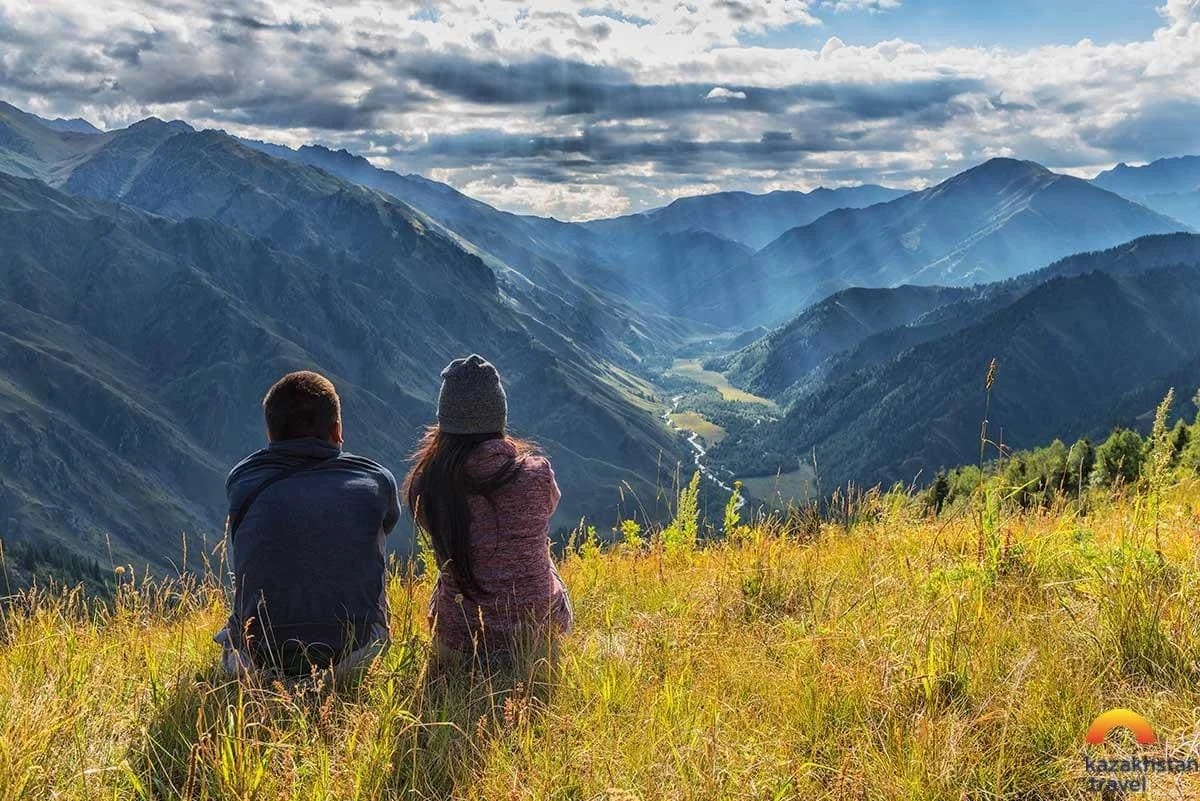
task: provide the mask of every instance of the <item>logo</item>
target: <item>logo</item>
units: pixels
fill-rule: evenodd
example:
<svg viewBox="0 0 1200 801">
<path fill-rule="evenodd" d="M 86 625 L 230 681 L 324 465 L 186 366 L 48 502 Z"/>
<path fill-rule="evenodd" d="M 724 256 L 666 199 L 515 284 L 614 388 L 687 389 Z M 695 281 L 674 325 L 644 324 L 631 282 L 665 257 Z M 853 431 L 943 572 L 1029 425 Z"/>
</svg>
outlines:
<svg viewBox="0 0 1200 801">
<path fill-rule="evenodd" d="M 1146 718 L 1127 708 L 1115 708 L 1104 713 L 1095 719 L 1086 733 L 1086 742 L 1090 744 L 1100 744 L 1104 742 L 1109 732 L 1114 728 L 1121 727 L 1125 728 L 1132 732 L 1139 744 L 1148 745 L 1156 743 L 1157 739 L 1152 727 Z"/>
<path fill-rule="evenodd" d="M 1148 789 L 1149 774 L 1164 773 L 1174 774 L 1200 771 L 1200 763 L 1195 757 L 1184 760 L 1171 757 L 1139 754 L 1117 758 L 1092 758 L 1086 752 L 1083 757 L 1088 789 L 1097 792 L 1121 793 L 1144 792 Z M 1149 720 L 1128 708 L 1116 708 L 1104 712 L 1092 722 L 1085 735 L 1086 743 L 1094 746 L 1103 745 L 1113 729 L 1122 728 L 1128 730 L 1140 746 L 1157 745 L 1158 739 Z"/>
</svg>

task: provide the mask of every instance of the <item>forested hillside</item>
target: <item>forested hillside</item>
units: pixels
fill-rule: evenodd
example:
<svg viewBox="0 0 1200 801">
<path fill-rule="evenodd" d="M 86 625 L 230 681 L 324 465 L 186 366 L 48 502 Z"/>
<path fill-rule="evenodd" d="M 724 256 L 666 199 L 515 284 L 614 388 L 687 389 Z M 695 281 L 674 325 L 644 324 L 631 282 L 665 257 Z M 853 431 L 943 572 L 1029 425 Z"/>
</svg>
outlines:
<svg viewBox="0 0 1200 801">
<path fill-rule="evenodd" d="M 752 390 L 766 388 L 789 409 L 777 426 L 760 427 L 720 442 L 711 457 L 742 475 L 767 475 L 810 459 L 814 448 L 827 488 L 847 481 L 928 482 L 940 467 L 969 462 L 984 411 L 977 387 L 992 357 L 999 363 L 999 376 L 990 416 L 994 432 L 1013 448 L 1029 447 L 1056 437 L 1104 436 L 1116 425 L 1141 425 L 1169 385 L 1190 394 L 1196 381 L 1200 258 L 1200 236 L 1180 234 L 1142 239 L 1102 252 L 1076 255 L 1018 279 L 947 293 L 945 302 L 893 328 L 877 331 L 848 317 L 837 296 L 759 342 L 711 364 L 729 369 L 730 378 Z M 847 337 L 847 345 L 815 366 L 787 356 L 789 347 L 820 355 L 811 343 Z M 906 308 L 911 296 L 933 297 L 934 289 L 885 290 L 873 305 L 881 309 Z M 782 364 L 795 371 L 772 386 L 769 373 L 754 365 Z"/>
</svg>

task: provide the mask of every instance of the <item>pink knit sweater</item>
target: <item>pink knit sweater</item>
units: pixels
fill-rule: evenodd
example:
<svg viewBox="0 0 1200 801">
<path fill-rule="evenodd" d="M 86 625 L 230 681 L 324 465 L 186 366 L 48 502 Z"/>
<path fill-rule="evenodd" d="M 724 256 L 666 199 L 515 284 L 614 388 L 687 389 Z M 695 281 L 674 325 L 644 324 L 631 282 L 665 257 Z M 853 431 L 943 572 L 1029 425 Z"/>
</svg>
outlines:
<svg viewBox="0 0 1200 801">
<path fill-rule="evenodd" d="M 549 522 L 561 495 L 549 461 L 540 456 L 528 456 L 516 478 L 490 498 L 471 496 L 468 501 L 471 515 L 471 566 L 479 588 L 471 599 L 463 595 L 450 570 L 440 572 L 430 605 L 430 623 L 436 644 L 461 653 L 502 654 L 510 650 L 512 642 L 525 631 L 544 631 L 548 625 L 568 634 L 573 623 L 571 606 L 564 586 L 555 569 L 549 550 Z M 499 438 L 481 443 L 469 458 L 468 471 L 482 478 L 495 473 L 505 459 L 517 455 L 514 445 Z"/>
</svg>

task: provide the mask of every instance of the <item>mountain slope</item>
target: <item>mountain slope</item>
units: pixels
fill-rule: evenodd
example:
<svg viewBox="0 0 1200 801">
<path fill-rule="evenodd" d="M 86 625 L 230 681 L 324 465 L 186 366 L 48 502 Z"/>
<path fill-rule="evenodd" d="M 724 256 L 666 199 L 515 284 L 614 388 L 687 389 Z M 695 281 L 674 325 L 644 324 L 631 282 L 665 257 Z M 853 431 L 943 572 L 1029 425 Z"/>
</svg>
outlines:
<svg viewBox="0 0 1200 801">
<path fill-rule="evenodd" d="M 1101 173 L 1091 180 L 1093 184 L 1128 198 L 1195 228 L 1200 228 L 1200 156 L 1186 156 L 1156 160 L 1144 166 L 1134 167 L 1121 163 L 1112 169 Z"/>
<path fill-rule="evenodd" d="M 812 306 L 790 322 L 742 349 L 706 364 L 707 368 L 726 373 L 732 384 L 758 395 L 777 397 L 833 355 L 852 348 L 872 335 L 907 325 L 933 309 L 974 294 L 970 289 L 906 286 L 889 289 L 870 289 L 858 288 L 841 291 Z"/>
<path fill-rule="evenodd" d="M 779 426 L 737 443 L 723 442 L 711 452 L 716 462 L 786 468 L 815 447 L 827 487 L 849 480 L 861 483 L 912 481 L 920 472 L 926 479 L 940 466 L 968 462 L 978 454 L 978 433 L 982 410 L 982 376 L 992 356 L 1001 368 L 992 400 L 990 431 L 1013 447 L 1026 447 L 1058 437 L 1103 434 L 1111 425 L 1131 423 L 1121 403 L 1134 395 L 1152 397 L 1196 363 L 1200 331 L 1200 236 L 1152 238 L 1101 254 L 1081 256 L 1053 265 L 1033 289 L 1004 296 L 1000 284 L 993 290 L 1006 300 L 989 309 L 985 297 L 942 307 L 956 312 L 928 322 L 938 336 L 905 343 L 899 351 L 856 360 L 876 340 L 905 340 L 897 332 L 921 330 L 917 325 L 878 334 L 833 359 L 837 368 L 798 399 Z M 1180 386 L 1178 391 L 1190 394 L 1194 387 Z"/>
<path fill-rule="evenodd" d="M 349 186 L 337 178 L 387 191 L 395 202 L 381 206 L 389 214 L 400 208 L 420 226 L 438 229 L 454 246 L 480 257 L 524 311 L 566 329 L 575 339 L 620 361 L 636 361 L 645 353 L 695 332 L 659 311 L 631 308 L 618 294 L 595 289 L 612 283 L 603 275 L 587 275 L 597 283 L 570 278 L 554 261 L 573 262 L 541 244 L 549 238 L 527 226 L 536 223 L 572 229 L 566 224 L 504 214 L 455 192 L 445 185 L 375 169 L 362 158 L 309 146 L 298 151 L 262 143 L 251 143 L 268 158 L 218 131 L 197 132 L 184 123 L 148 119 L 122 130 L 86 138 L 87 149 L 67 160 L 59 149 L 47 148 L 33 170 L 9 171 L 38 177 L 75 193 L 124 202 L 170 216 L 207 216 L 277 240 L 293 250 L 337 230 L 341 247 L 360 248 L 365 231 L 327 214 L 330 197 Z M 15 117 L 31 142 L 53 141 L 55 137 L 31 116 L 10 107 L 0 110 L 0 122 Z M 342 197 L 367 217 L 376 216 L 376 201 L 362 202 L 365 192 L 350 192 Z M 496 255 L 489 251 L 509 220 L 522 224 L 507 237 L 513 247 Z M 392 234 L 385 224 L 373 246 L 386 253 Z M 482 247 L 459 234 L 464 218 L 476 224 L 465 233 L 476 236 Z M 405 204 L 414 197 L 423 205 L 424 217 Z M 294 213 L 303 218 L 295 231 L 288 215 Z M 322 171 L 296 168 L 307 163 Z"/>
<path fill-rule="evenodd" d="M 503 277 L 507 273 L 517 274 L 539 291 L 555 293 L 570 304 L 582 304 L 578 287 L 583 284 L 596 301 L 596 308 L 607 310 L 617 328 L 623 319 L 635 335 L 662 343 L 678 343 L 688 336 L 706 332 L 712 327 L 737 327 L 762 299 L 758 285 L 729 295 L 735 278 L 748 262 L 752 251 L 743 245 L 702 230 L 677 231 L 629 218 L 580 224 L 503 212 L 459 193 L 451 187 L 414 175 L 402 175 L 374 167 L 360 156 L 308 145 L 297 150 L 253 141 L 247 145 L 279 157 L 318 167 L 347 180 L 386 192 L 429 215 L 461 239 Z"/>
<path fill-rule="evenodd" d="M 0 100 L 0 170 L 25 177 L 37 177 L 48 181 L 58 179 L 88 153 L 101 146 L 106 140 L 105 136 L 71 130 L 64 130 L 35 115 L 23 111 Z"/>
<path fill-rule="evenodd" d="M 381 191 L 420 211 L 455 236 L 461 245 L 480 257 L 512 291 L 533 295 L 538 307 L 559 306 L 572 312 L 563 315 L 565 322 L 579 322 L 578 310 L 587 310 L 589 324 L 605 332 L 608 338 L 628 348 L 627 357 L 638 358 L 657 344 L 669 345 L 697 332 L 682 320 L 665 313 L 656 304 L 641 302 L 625 278 L 605 260 L 609 247 L 599 237 L 579 227 L 556 220 L 505 213 L 471 198 L 446 185 L 415 175 L 404 175 L 374 167 L 365 159 L 342 150 L 307 145 L 296 150 L 263 142 L 243 141 L 245 145 L 285 160 L 316 167 L 345 180 Z"/>
<path fill-rule="evenodd" d="M 1010 278 L 1072 253 L 1109 247 L 1141 235 L 1181 230 L 1180 224 L 1082 180 L 1051 172 L 1031 162 L 995 158 L 931 188 L 864 209 L 833 211 L 810 225 L 791 230 L 756 255 L 754 279 L 773 282 L 779 300 L 766 310 L 769 315 L 795 310 L 849 286 L 886 287 L 904 283 L 960 285 Z"/>
<path fill-rule="evenodd" d="M 582 515 L 611 518 L 623 481 L 644 498 L 654 498 L 660 461 L 678 459 L 680 446 L 641 399 L 649 390 L 576 333 L 589 334 L 589 308 L 546 309 L 506 288 L 487 265 L 426 217 L 394 199 L 311 169 L 249 150 L 223 134 L 151 120 L 117 133 L 89 136 L 101 145 L 76 162 L 60 183 L 74 195 L 0 173 L 0 228 L 4 350 L 0 379 L 5 400 L 0 420 L 13 451 L 0 468 L 0 516 L 11 539 L 46 537 L 93 556 L 108 533 L 118 554 L 162 566 L 179 550 L 179 533 L 220 532 L 222 474 L 237 457 L 261 444 L 258 403 L 265 388 L 285 370 L 306 366 L 329 373 L 344 391 L 349 446 L 401 470 L 423 424 L 432 420 L 440 367 L 452 357 L 479 350 L 497 361 L 506 377 L 515 430 L 539 439 L 554 460 L 565 496 L 558 523 L 570 526 Z"/>
<path fill-rule="evenodd" d="M 964 500 L 933 517 L 923 497 L 866 496 L 832 518 L 775 525 L 745 519 L 742 535 L 715 547 L 682 547 L 663 569 L 639 547 L 581 548 L 561 560 L 559 572 L 576 603 L 575 634 L 558 640 L 554 691 L 536 689 L 547 674 L 531 655 L 502 670 L 447 670 L 431 647 L 424 617 L 435 583 L 396 567 L 387 580 L 394 642 L 361 684 L 316 696 L 305 684 L 285 693 L 252 688 L 218 675 L 210 634 L 228 615 L 227 589 L 218 573 L 199 582 L 135 583 L 125 574 L 111 614 L 79 614 L 79 595 L 57 587 L 23 597 L 0 639 L 0 741 L 7 745 L 0 780 L 10 799 L 246 798 L 251 787 L 255 801 L 310 799 L 658 799 L 689 801 L 741 798 L 919 801 L 1005 799 L 1076 801 L 1137 795 L 1091 791 L 1080 754 L 1135 756 L 1134 746 L 1085 747 L 1083 735 L 1109 697 L 1149 715 L 1163 752 L 1190 760 L 1196 718 L 1192 666 L 1200 651 L 1194 604 L 1200 585 L 1193 519 L 1200 497 L 1195 478 L 1171 478 L 1155 494 L 1092 492 L 1085 505 L 1064 498 L 1051 510 L 1006 504 L 999 510 L 995 546 L 979 551 L 978 504 Z M 1150 799 L 1190 798 L 1194 775 L 1150 775 Z M 1129 632 L 1152 631 L 1157 648 L 1138 647 Z M 1162 526 L 1132 524 L 1148 518 L 1161 497 Z"/>
<path fill-rule="evenodd" d="M 1075 254 L 1033 272 L 1000 282 L 960 288 L 903 286 L 887 289 L 849 289 L 832 295 L 759 340 L 709 363 L 709 367 L 725 373 L 734 386 L 787 403 L 823 385 L 830 378 L 886 361 L 919 344 L 950 335 L 1007 306 L 1032 289 L 1054 277 L 1070 277 L 1096 271 L 1131 274 L 1165 266 L 1200 262 L 1200 235 L 1179 233 L 1147 236 L 1104 251 Z"/>
<path fill-rule="evenodd" d="M 895 199 L 908 192 L 874 185 L 864 185 L 833 189 L 820 187 L 809 192 L 791 191 L 775 191 L 764 194 L 741 192 L 723 192 L 677 199 L 666 206 L 642 213 L 584 223 L 587 228 L 606 235 L 627 235 L 631 231 L 655 231 L 661 233 L 678 233 L 700 231 L 758 250 L 773 241 L 789 229 L 811 223 L 825 214 L 838 208 L 860 208 Z"/>
</svg>

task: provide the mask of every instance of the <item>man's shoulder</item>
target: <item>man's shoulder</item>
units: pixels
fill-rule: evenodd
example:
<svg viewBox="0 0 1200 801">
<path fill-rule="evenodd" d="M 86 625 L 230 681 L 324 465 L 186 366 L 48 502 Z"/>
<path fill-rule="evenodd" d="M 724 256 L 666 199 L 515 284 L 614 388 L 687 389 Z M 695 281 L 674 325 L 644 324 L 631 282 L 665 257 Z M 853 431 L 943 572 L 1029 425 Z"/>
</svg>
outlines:
<svg viewBox="0 0 1200 801">
<path fill-rule="evenodd" d="M 344 452 L 338 458 L 339 464 L 352 466 L 363 471 L 377 476 L 388 483 L 393 489 L 396 485 L 396 479 L 390 470 L 381 464 L 369 458 Z"/>
<path fill-rule="evenodd" d="M 243 474 L 247 471 L 254 469 L 262 465 L 271 455 L 270 451 L 266 448 L 262 448 L 248 455 L 235 464 L 228 474 L 227 481 L 227 487 L 234 482 Z"/>
</svg>

